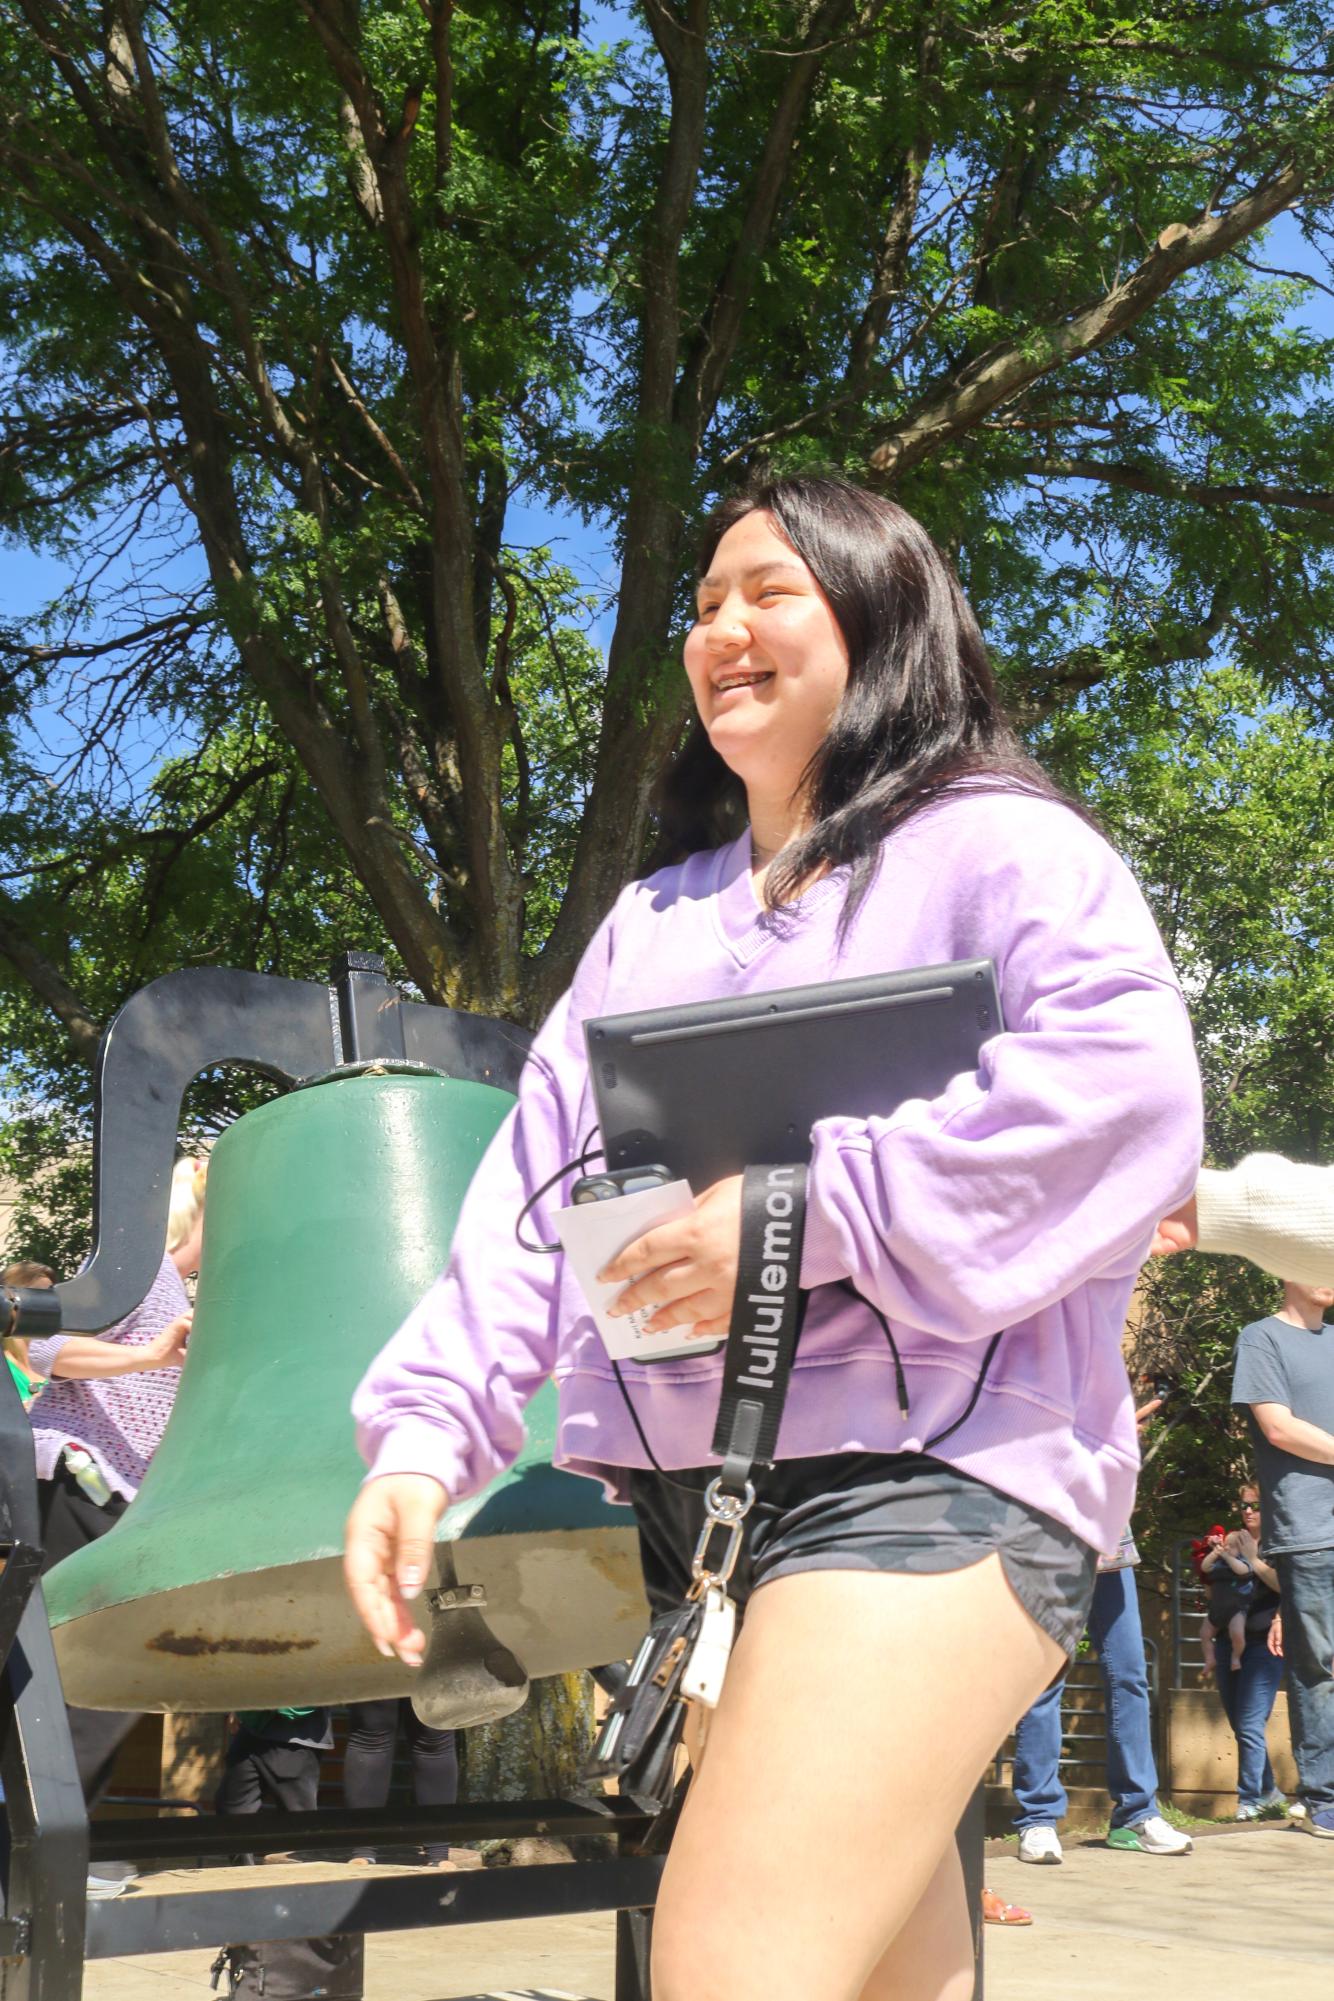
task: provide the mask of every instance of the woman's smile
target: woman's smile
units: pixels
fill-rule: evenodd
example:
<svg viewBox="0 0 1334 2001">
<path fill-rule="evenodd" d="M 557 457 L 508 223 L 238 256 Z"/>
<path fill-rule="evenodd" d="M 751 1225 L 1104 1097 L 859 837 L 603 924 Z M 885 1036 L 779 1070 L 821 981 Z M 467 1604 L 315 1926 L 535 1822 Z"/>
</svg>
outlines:
<svg viewBox="0 0 1334 2001">
<path fill-rule="evenodd" d="M 775 678 L 770 670 L 730 670 L 714 677 L 712 683 L 715 695 L 714 704 L 715 710 L 728 697 L 769 684 Z"/>
</svg>

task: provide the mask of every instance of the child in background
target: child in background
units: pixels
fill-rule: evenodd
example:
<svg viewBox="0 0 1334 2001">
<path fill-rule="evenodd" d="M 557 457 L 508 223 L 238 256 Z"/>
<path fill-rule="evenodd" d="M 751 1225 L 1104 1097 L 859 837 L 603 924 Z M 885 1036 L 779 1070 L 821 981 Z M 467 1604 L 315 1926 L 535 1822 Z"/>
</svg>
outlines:
<svg viewBox="0 0 1334 2001">
<path fill-rule="evenodd" d="M 1209 1612 L 1202 1625 L 1201 1642 L 1208 1660 L 1216 1637 L 1226 1627 L 1233 1671 L 1240 1671 L 1247 1638 L 1246 1623 L 1258 1585 L 1249 1560 L 1241 1552 L 1241 1534 L 1237 1531 L 1225 1533 L 1220 1523 L 1215 1525 L 1201 1544 L 1195 1545 L 1198 1572 L 1209 1585 Z"/>
</svg>

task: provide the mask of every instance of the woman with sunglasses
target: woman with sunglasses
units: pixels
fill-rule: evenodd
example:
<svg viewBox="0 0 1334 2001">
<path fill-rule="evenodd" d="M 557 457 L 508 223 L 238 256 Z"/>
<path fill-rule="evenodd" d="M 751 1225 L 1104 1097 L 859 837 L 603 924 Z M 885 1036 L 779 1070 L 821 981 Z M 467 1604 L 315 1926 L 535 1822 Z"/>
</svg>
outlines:
<svg viewBox="0 0 1334 2001">
<path fill-rule="evenodd" d="M 1209 1663 L 1238 1748 L 1238 1820 L 1254 1819 L 1267 1809 L 1284 1808 L 1287 1799 L 1276 1783 L 1266 1744 L 1267 1726 L 1282 1678 L 1282 1662 L 1270 1646 L 1270 1633 L 1280 1604 L 1277 1573 L 1259 1554 L 1261 1519 L 1259 1489 L 1247 1483 L 1240 1490 L 1237 1553 L 1249 1566 L 1258 1586 L 1246 1614 L 1245 1646 L 1235 1669 L 1227 1631 L 1214 1635 Z"/>
<path fill-rule="evenodd" d="M 573 1275 L 515 1249 L 515 1215 L 574 1159 L 592 1120 L 582 1024 L 591 1016 L 985 957 L 995 964 L 1006 1026 L 943 1092 L 880 1118 L 822 1117 L 812 1129 L 800 1286 L 810 1294 L 773 1466 L 757 1471 L 745 1618 L 666 1865 L 654 1928 L 654 2001 L 962 2001 L 973 1992 L 972 1932 L 953 1831 L 998 1742 L 1073 1654 L 1088 1615 L 1097 1553 L 1115 1548 L 1133 1505 L 1139 1449 L 1119 1339 L 1152 1226 L 1194 1188 L 1202 1138 L 1199 1082 L 1184 1002 L 1142 897 L 1121 860 L 1025 754 L 1001 712 L 980 632 L 950 566 L 920 525 L 892 502 L 839 481 L 800 475 L 756 486 L 719 507 L 707 526 L 684 662 L 699 721 L 671 777 L 660 820 L 669 864 L 624 890 L 534 1045 L 517 1104 L 471 1185 L 446 1274 L 372 1367 L 354 1404 L 370 1473 L 347 1526 L 348 1585 L 383 1652 L 421 1661 L 411 1599 L 425 1584 L 439 1512 L 490 1481 L 520 1447 L 523 1403 L 554 1373 L 560 1394 L 557 1462 L 595 1476 L 635 1508 L 654 1608 L 681 1604 L 709 1481 L 722 1355 L 628 1368 L 629 1413 Z M 643 1236 L 603 1274 L 649 1328 L 727 1334 L 737 1285 L 741 1176 L 697 1192 L 694 1211 Z M 549 1241 L 557 1195 L 534 1218 Z"/>
</svg>

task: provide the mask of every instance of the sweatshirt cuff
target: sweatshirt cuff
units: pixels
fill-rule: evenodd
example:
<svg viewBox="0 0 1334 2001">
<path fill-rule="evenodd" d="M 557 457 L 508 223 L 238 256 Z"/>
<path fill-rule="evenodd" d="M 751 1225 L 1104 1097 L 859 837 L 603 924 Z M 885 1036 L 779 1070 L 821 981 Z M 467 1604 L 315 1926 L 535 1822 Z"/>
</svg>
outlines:
<svg viewBox="0 0 1334 2001">
<path fill-rule="evenodd" d="M 359 1441 L 369 1469 L 362 1484 L 377 1478 L 404 1473 L 431 1477 L 443 1487 L 450 1503 L 465 1497 L 473 1487 L 467 1476 L 465 1440 L 451 1429 L 418 1419 L 406 1419 L 395 1424 L 374 1442 L 364 1438 Z"/>
<path fill-rule="evenodd" d="M 32 1376 L 51 1377 L 53 1364 L 69 1338 L 65 1333 L 38 1339 L 31 1339 L 28 1344 L 28 1373 Z"/>
<path fill-rule="evenodd" d="M 1224 1171 L 1201 1168 L 1196 1189 L 1197 1243 L 1201 1251 L 1225 1253 L 1235 1248 L 1238 1239 L 1246 1236 L 1250 1213 L 1250 1192 L 1241 1168 Z"/>
<path fill-rule="evenodd" d="M 813 1155 L 808 1173 L 807 1196 L 799 1284 L 804 1291 L 852 1277 L 852 1265 L 840 1223 L 823 1208 L 819 1190 L 819 1162 L 822 1149 L 827 1143 L 817 1130 Z"/>
</svg>

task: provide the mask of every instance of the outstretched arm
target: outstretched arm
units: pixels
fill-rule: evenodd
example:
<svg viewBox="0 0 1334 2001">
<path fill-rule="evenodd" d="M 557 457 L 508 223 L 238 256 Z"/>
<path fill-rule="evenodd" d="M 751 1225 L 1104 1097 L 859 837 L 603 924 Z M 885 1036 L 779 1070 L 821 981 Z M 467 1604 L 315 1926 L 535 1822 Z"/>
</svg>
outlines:
<svg viewBox="0 0 1334 2001">
<path fill-rule="evenodd" d="M 1189 1201 L 1160 1221 L 1150 1251 L 1162 1256 L 1193 1248 L 1244 1257 L 1275 1276 L 1310 1285 L 1334 1284 L 1334 1167 L 1295 1163 L 1273 1154 L 1253 1154 L 1229 1171 L 1202 1169 L 1195 1193 Z"/>
</svg>

